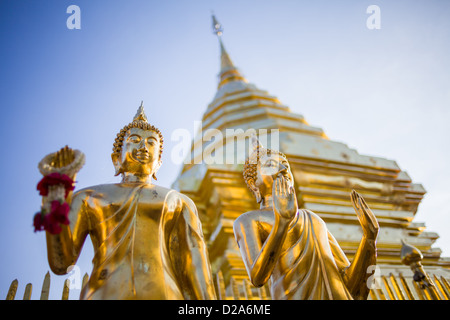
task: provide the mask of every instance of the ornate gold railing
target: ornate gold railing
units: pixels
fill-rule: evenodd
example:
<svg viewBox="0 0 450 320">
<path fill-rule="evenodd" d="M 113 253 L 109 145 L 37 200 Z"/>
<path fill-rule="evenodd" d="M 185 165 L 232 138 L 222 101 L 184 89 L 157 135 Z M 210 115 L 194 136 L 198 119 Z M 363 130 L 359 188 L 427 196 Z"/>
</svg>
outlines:
<svg viewBox="0 0 450 320">
<path fill-rule="evenodd" d="M 391 272 L 388 276 L 383 275 L 379 277 L 378 286 L 370 291 L 369 300 L 450 300 L 450 287 L 449 280 L 441 276 L 432 275 L 431 280 L 435 287 L 424 287 L 411 278 L 404 277 L 402 273 L 395 275 Z M 216 277 L 217 282 L 216 287 L 218 294 L 218 298 L 222 300 L 270 300 L 270 292 L 266 286 L 260 288 L 256 288 L 251 285 L 249 281 L 245 279 L 239 283 L 233 279 L 230 279 L 230 283 L 226 291 L 223 279 L 220 273 Z"/>
<path fill-rule="evenodd" d="M 369 300 L 436 300 L 450 300 L 450 287 L 449 280 L 442 276 L 430 275 L 434 288 L 424 287 L 412 279 L 404 277 L 402 273 L 395 275 L 391 272 L 389 276 L 381 275 L 377 288 L 370 291 Z M 247 279 L 240 281 L 231 278 L 228 286 L 226 288 L 224 279 L 220 271 L 215 277 L 215 285 L 218 299 L 223 300 L 271 300 L 270 293 L 267 285 L 260 288 L 253 287 Z M 50 289 L 50 272 L 45 275 L 41 291 L 40 300 L 48 300 Z M 15 300 L 19 280 L 15 279 L 11 284 L 5 300 Z M 70 291 L 70 280 L 66 279 L 63 286 L 61 300 L 68 300 Z M 23 300 L 31 300 L 32 284 L 28 283 L 25 288 Z M 88 274 L 85 274 L 82 281 L 83 287 L 89 279 Z"/>
<path fill-rule="evenodd" d="M 40 300 L 48 300 L 50 291 L 50 274 L 48 271 L 44 278 L 43 284 L 41 290 Z M 15 299 L 19 283 L 17 279 L 14 279 L 11 284 L 6 297 L 6 300 L 13 300 Z M 61 300 L 68 300 L 70 291 L 70 279 L 65 279 L 63 287 Z M 30 300 L 33 288 L 31 283 L 28 283 L 25 288 L 24 294 L 23 296 L 23 300 Z M 84 287 L 89 278 L 87 273 L 83 277 L 82 284 Z"/>
<path fill-rule="evenodd" d="M 450 300 L 450 287 L 449 280 L 443 276 L 439 276 L 435 274 L 430 274 L 424 269 L 422 264 L 423 256 L 419 249 L 406 243 L 402 240 L 403 244 L 401 254 L 402 263 L 410 267 L 413 276 L 405 277 L 401 271 L 396 276 L 391 272 L 388 276 L 384 275 L 378 275 L 369 294 L 368 300 Z M 231 277 L 227 286 L 222 273 L 220 270 L 214 277 L 215 281 L 215 288 L 218 300 L 271 300 L 270 291 L 267 284 L 259 288 L 254 287 L 246 278 L 238 280 Z M 50 289 L 50 272 L 46 273 L 42 287 L 40 300 L 48 300 Z M 18 280 L 14 279 L 11 284 L 7 294 L 6 300 L 14 300 L 18 289 Z M 62 300 L 68 300 L 70 291 L 70 279 L 66 279 L 62 291 Z M 32 284 L 28 283 L 25 288 L 23 300 L 31 300 Z M 87 273 L 83 276 L 82 283 L 82 287 L 86 284 L 89 278 Z"/>
<path fill-rule="evenodd" d="M 373 300 L 450 300 L 450 286 L 448 281 L 443 276 L 439 277 L 434 274 L 431 280 L 435 287 L 424 287 L 414 280 L 405 278 L 401 272 L 395 277 L 391 272 L 388 276 L 381 276 L 381 285 L 376 289 L 372 289 L 370 292 L 370 299 Z"/>
</svg>

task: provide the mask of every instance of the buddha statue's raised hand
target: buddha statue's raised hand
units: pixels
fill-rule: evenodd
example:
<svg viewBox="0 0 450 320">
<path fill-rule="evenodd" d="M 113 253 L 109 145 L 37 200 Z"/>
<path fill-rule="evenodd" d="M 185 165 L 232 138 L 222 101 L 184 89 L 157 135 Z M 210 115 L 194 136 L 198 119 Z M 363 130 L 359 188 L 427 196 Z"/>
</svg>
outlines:
<svg viewBox="0 0 450 320">
<path fill-rule="evenodd" d="M 272 197 L 273 201 L 274 213 L 285 220 L 290 222 L 295 216 L 298 210 L 298 206 L 296 197 L 295 192 L 292 186 L 290 186 L 284 176 L 279 175 L 274 181 L 272 191 Z"/>
<path fill-rule="evenodd" d="M 75 157 L 73 149 L 69 148 L 66 144 L 66 146 L 62 148 L 54 154 L 54 158 L 52 162 L 52 166 L 59 168 L 66 166 L 74 161 Z"/>
<path fill-rule="evenodd" d="M 363 232 L 367 239 L 374 240 L 376 239 L 379 231 L 379 225 L 375 216 L 364 200 L 363 197 L 353 190 L 351 193 L 351 201 L 358 218 L 362 227 Z"/>
<path fill-rule="evenodd" d="M 67 166 L 73 162 L 75 158 L 74 150 L 70 148 L 66 145 L 66 146 L 62 148 L 54 154 L 53 160 L 51 161 L 51 165 L 55 168 L 59 169 L 63 168 Z"/>
<path fill-rule="evenodd" d="M 76 175 L 80 170 L 84 164 L 85 160 L 85 156 L 81 151 L 72 149 L 67 146 L 65 146 L 58 151 L 47 155 L 42 159 L 38 166 L 41 173 L 44 177 L 38 185 L 38 189 L 43 197 L 43 207 L 45 212 L 50 212 L 51 202 L 55 200 L 61 201 L 65 200 L 70 203 Z"/>
<path fill-rule="evenodd" d="M 45 176 L 56 172 L 67 175 L 73 180 L 77 174 L 84 164 L 85 160 L 85 156 L 81 151 L 72 149 L 66 146 L 56 152 L 49 154 L 42 159 L 38 166 L 41 173 Z"/>
</svg>

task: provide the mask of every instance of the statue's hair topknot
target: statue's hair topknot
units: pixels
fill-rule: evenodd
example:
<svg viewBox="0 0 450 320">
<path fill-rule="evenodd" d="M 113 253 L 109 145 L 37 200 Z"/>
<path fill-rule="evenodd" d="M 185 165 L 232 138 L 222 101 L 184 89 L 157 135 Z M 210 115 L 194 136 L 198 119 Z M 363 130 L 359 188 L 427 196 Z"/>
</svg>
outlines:
<svg viewBox="0 0 450 320">
<path fill-rule="evenodd" d="M 277 154 L 282 157 L 287 158 L 284 154 L 278 151 L 270 149 L 267 149 L 259 145 L 254 151 L 246 160 L 244 164 L 243 171 L 243 176 L 247 186 L 253 192 L 251 186 L 254 185 L 257 178 L 257 167 L 261 156 L 266 154 L 268 155 L 273 154 Z"/>
</svg>

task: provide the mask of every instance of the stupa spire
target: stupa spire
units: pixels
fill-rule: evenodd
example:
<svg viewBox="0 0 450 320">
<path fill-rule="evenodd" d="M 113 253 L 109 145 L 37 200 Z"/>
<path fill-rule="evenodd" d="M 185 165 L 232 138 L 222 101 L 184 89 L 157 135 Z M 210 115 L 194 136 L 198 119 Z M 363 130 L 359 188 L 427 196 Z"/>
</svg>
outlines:
<svg viewBox="0 0 450 320">
<path fill-rule="evenodd" d="M 219 72 L 220 79 L 219 88 L 227 82 L 232 81 L 241 81 L 248 82 L 240 73 L 233 63 L 227 51 L 226 50 L 222 40 L 223 31 L 223 27 L 218 21 L 214 14 L 212 14 L 212 24 L 213 32 L 218 38 L 220 46 L 221 57 L 220 74 Z"/>
</svg>

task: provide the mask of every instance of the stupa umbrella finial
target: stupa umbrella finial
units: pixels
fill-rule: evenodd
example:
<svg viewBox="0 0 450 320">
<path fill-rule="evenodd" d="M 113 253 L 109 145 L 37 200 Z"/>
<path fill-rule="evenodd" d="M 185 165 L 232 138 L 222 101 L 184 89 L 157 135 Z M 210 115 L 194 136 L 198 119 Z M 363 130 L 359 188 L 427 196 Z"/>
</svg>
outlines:
<svg viewBox="0 0 450 320">
<path fill-rule="evenodd" d="M 213 33 L 217 35 L 219 37 L 223 34 L 223 30 L 222 26 L 217 20 L 214 14 L 212 14 L 212 21 Z"/>
<path fill-rule="evenodd" d="M 220 79 L 219 88 L 224 84 L 231 81 L 239 81 L 248 82 L 240 73 L 233 63 L 227 51 L 226 50 L 222 41 L 223 29 L 222 25 L 219 23 L 214 14 L 212 14 L 212 24 L 213 32 L 218 38 L 220 46 L 220 51 L 221 55 L 220 60 L 221 64 L 220 65 L 220 71 L 219 75 Z"/>
</svg>

